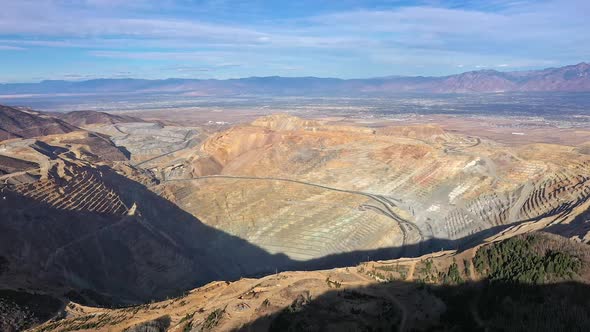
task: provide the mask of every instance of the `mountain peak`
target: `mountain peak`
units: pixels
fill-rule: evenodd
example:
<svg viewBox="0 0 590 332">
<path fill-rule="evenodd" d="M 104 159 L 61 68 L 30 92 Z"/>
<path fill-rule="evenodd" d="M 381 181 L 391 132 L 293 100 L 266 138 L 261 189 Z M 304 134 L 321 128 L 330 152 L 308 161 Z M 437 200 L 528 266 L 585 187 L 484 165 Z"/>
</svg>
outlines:
<svg viewBox="0 0 590 332">
<path fill-rule="evenodd" d="M 575 65 L 573 66 L 579 70 L 589 70 L 590 68 L 590 63 L 582 62 Z"/>
</svg>

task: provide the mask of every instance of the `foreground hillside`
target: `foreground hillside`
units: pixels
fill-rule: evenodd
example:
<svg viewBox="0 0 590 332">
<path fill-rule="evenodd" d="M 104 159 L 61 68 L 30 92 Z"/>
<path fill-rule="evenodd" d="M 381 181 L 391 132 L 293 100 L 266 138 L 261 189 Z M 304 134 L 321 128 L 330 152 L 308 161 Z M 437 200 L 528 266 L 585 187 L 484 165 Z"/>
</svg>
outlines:
<svg viewBox="0 0 590 332">
<path fill-rule="evenodd" d="M 353 267 L 307 272 L 284 272 L 257 279 L 244 279 L 234 282 L 214 282 L 173 299 L 137 306 L 118 309 L 100 309 L 69 303 L 59 318 L 39 327 L 34 331 L 68 331 L 88 329 L 107 331 L 273 331 L 448 330 L 526 330 L 553 331 L 557 330 L 584 331 L 590 328 L 587 312 L 590 308 L 590 247 L 557 236 L 541 233 L 500 240 L 462 252 L 443 252 L 417 258 L 363 263 Z"/>
</svg>

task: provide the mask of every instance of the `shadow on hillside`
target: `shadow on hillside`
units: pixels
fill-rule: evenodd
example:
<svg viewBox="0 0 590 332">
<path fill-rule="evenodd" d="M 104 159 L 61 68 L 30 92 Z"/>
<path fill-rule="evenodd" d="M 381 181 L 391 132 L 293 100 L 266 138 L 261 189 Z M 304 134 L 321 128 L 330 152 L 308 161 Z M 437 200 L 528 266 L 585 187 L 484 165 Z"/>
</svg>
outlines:
<svg viewBox="0 0 590 332">
<path fill-rule="evenodd" d="M 185 291 L 214 280 L 237 279 L 245 275 L 274 271 L 277 267 L 288 266 L 289 259 L 283 255 L 273 255 L 241 239 L 207 226 L 175 205 L 150 191 L 144 186 L 114 172 L 107 167 L 101 167 L 101 179 L 120 194 L 125 204 L 130 207 L 135 203 L 138 208 L 135 216 L 96 213 L 58 209 L 6 189 L 2 191 L 0 202 L 0 255 L 3 261 L 3 270 L 0 274 L 0 288 L 42 289 L 57 295 L 68 293 L 68 297 L 94 305 L 108 305 L 141 302 L 178 295 Z"/>
<path fill-rule="evenodd" d="M 579 238 L 583 238 L 590 230 L 590 209 L 579 215 L 573 220 L 568 224 L 558 224 L 552 225 L 544 229 L 544 231 L 555 234 L 570 238 L 575 237 Z"/>
<path fill-rule="evenodd" d="M 128 207 L 136 203 L 138 212 L 133 216 L 123 216 L 56 209 L 46 204 L 6 190 L 2 195 L 7 198 L 0 201 L 0 256 L 7 260 L 6 271 L 0 274 L 0 286 L 47 290 L 59 295 L 65 294 L 75 301 L 94 305 L 107 306 L 136 303 L 176 296 L 185 291 L 215 280 L 233 280 L 289 270 L 306 270 L 350 266 L 369 260 L 390 259 L 398 258 L 403 251 L 406 257 L 441 250 L 466 248 L 509 226 L 498 226 L 458 240 L 431 239 L 414 245 L 367 251 L 358 251 L 332 255 L 309 261 L 295 261 L 282 254 L 271 254 L 256 245 L 206 225 L 171 202 L 149 190 L 143 185 L 118 174 L 108 167 L 103 166 L 91 171 L 100 172 L 100 179 L 117 192 Z"/>
<path fill-rule="evenodd" d="M 0 290 L 0 302 L 1 306 L 0 315 L 0 331 L 12 332 L 24 330 L 29 327 L 40 323 L 50 319 L 58 312 L 62 312 L 65 308 L 66 304 L 60 300 L 48 295 L 38 294 L 33 294 L 21 291 L 9 290 Z"/>
<path fill-rule="evenodd" d="M 241 327 L 235 331 L 396 331 L 400 330 L 437 331 L 590 331 L 590 286 L 573 282 L 557 284 L 535 285 L 484 281 L 476 283 L 436 286 L 412 282 L 395 281 L 357 288 L 344 288 L 333 290 L 313 298 L 306 290 L 297 295 L 290 306 L 276 310 L 271 301 L 266 302 L 256 309 L 262 317 Z M 264 316 L 265 311 L 274 312 Z"/>
<path fill-rule="evenodd" d="M 352 266 L 369 261 L 398 259 L 402 257 L 411 258 L 419 257 L 425 254 L 448 250 L 452 250 L 463 251 L 483 242 L 487 238 L 516 225 L 532 220 L 521 221 L 505 225 L 498 225 L 455 240 L 436 238 L 432 238 L 413 244 L 409 244 L 402 247 L 394 247 L 371 250 L 361 250 L 350 252 L 331 255 L 307 261 L 291 261 L 290 269 L 295 270 L 313 270 Z"/>
</svg>

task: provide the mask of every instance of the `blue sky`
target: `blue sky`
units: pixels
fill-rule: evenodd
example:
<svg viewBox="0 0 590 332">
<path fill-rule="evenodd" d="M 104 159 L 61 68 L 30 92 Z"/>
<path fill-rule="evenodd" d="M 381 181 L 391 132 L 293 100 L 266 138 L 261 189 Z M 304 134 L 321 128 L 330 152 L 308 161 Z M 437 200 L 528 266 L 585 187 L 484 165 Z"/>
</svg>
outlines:
<svg viewBox="0 0 590 332">
<path fill-rule="evenodd" d="M 400 75 L 444 75 L 478 69 L 519 70 L 559 66 L 590 60 L 590 45 L 588 41 L 590 0 L 526 0 L 422 1 L 302 0 L 298 1 L 274 0 L 158 0 L 0 0 L 0 82 L 32 82 L 47 79 L 81 80 L 101 77 L 110 78 L 229 78 L 255 76 L 310 76 L 354 78 Z"/>
</svg>

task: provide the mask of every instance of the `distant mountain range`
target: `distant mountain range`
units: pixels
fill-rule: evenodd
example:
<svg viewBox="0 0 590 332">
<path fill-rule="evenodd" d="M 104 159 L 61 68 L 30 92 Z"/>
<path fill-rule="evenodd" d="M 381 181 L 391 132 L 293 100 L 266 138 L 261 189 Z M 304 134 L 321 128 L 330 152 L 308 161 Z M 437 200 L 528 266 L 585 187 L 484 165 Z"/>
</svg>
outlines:
<svg viewBox="0 0 590 332">
<path fill-rule="evenodd" d="M 291 96 L 310 95 L 314 96 L 367 95 L 382 95 L 411 92 L 432 93 L 470 93 L 493 92 L 574 91 L 590 91 L 590 64 L 585 63 L 563 67 L 529 71 L 502 72 L 494 70 L 473 71 L 460 74 L 440 77 L 405 77 L 401 76 L 363 79 L 347 79 L 304 77 L 255 77 L 223 80 L 207 79 L 175 79 L 155 80 L 133 79 L 98 79 L 83 81 L 68 81 L 54 80 L 35 83 L 18 83 L 0 84 L 0 95 L 45 94 L 87 94 L 170 93 L 191 96 L 225 96 L 248 95 Z"/>
</svg>

